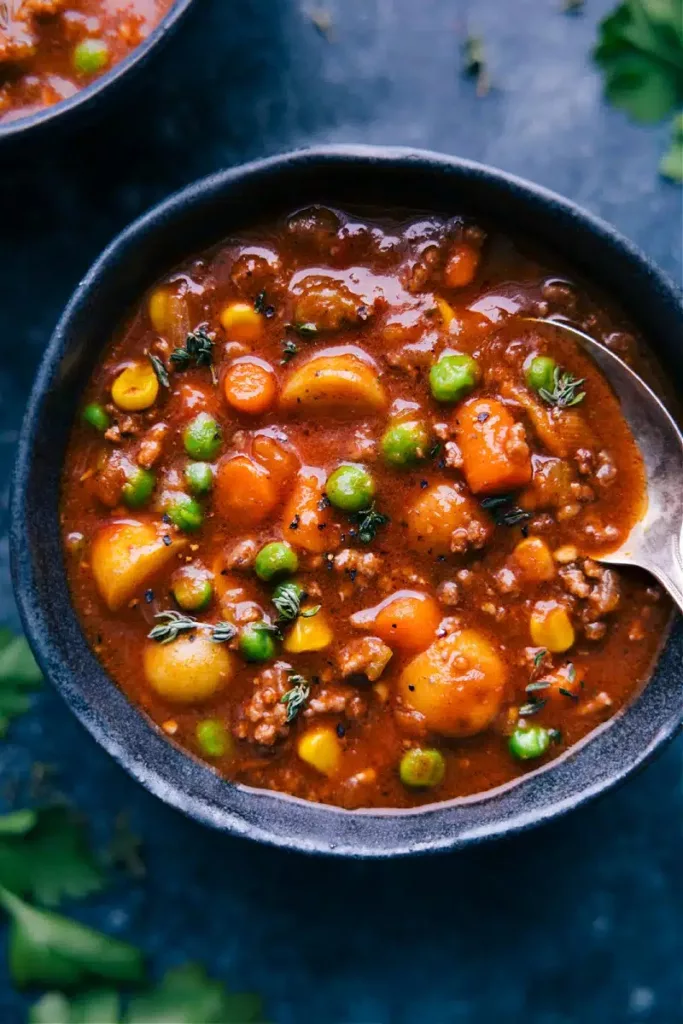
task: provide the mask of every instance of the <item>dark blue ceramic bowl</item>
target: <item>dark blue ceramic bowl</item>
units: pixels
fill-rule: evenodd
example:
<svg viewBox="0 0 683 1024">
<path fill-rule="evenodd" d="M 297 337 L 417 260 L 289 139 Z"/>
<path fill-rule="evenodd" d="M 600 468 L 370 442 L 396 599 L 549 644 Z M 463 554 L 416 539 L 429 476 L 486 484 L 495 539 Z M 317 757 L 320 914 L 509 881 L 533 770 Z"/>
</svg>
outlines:
<svg viewBox="0 0 683 1024">
<path fill-rule="evenodd" d="M 192 4 L 194 0 L 175 0 L 174 4 L 146 39 L 106 73 L 67 99 L 25 117 L 0 123 L 0 153 L 4 155 L 11 148 L 12 153 L 18 143 L 32 145 L 59 130 L 72 128 L 93 114 L 105 99 L 110 100 L 133 76 L 133 72 L 143 68 L 152 54 L 168 37 Z"/>
<path fill-rule="evenodd" d="M 176 747 L 130 703 L 102 669 L 83 636 L 70 602 L 65 576 L 58 518 L 60 474 L 72 418 L 89 375 L 123 314 L 158 277 L 186 257 L 264 218 L 316 201 L 429 209 L 440 212 L 470 212 L 547 246 L 621 304 L 665 364 L 672 381 L 683 381 L 683 349 L 680 345 L 683 306 L 671 286 L 640 252 L 605 224 L 548 191 L 480 165 L 432 153 L 389 148 L 337 147 L 299 152 L 250 164 L 210 177 L 177 194 L 134 223 L 110 245 L 79 286 L 54 333 L 33 388 L 21 434 L 13 484 L 11 546 L 16 593 L 26 632 L 39 663 L 81 721 L 114 758 L 156 795 L 195 818 L 221 830 L 292 849 L 359 857 L 384 857 L 450 849 L 510 834 L 547 820 L 581 804 L 624 779 L 674 735 L 683 714 L 682 660 L 683 632 L 677 621 L 653 677 L 635 702 L 560 759 L 513 784 L 477 797 L 450 801 L 411 811 L 347 811 L 229 783 Z"/>
</svg>

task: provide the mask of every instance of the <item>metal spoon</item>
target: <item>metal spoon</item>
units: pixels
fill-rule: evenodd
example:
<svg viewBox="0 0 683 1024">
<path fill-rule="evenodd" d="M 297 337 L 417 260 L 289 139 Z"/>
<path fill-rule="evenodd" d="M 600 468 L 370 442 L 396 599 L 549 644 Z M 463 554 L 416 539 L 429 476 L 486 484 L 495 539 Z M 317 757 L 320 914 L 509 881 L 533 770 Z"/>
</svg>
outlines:
<svg viewBox="0 0 683 1024">
<path fill-rule="evenodd" d="M 646 383 L 615 354 L 584 332 L 563 321 L 544 318 L 528 318 L 568 332 L 576 337 L 605 374 L 620 401 L 623 414 L 638 444 L 645 466 L 647 482 L 647 506 L 643 516 L 620 547 L 596 559 L 605 564 L 638 566 L 648 571 L 660 582 L 683 612 L 683 435 L 668 411 Z"/>
</svg>

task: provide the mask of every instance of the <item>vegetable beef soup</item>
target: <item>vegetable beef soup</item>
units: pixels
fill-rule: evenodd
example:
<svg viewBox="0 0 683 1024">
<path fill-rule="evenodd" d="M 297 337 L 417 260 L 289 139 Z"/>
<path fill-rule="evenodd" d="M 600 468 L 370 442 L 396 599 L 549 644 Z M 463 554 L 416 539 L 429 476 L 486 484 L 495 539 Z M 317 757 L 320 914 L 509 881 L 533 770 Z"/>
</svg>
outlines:
<svg viewBox="0 0 683 1024">
<path fill-rule="evenodd" d="M 4 0 L 0 5 L 0 122 L 24 116 L 68 98 L 114 65 L 141 43 L 173 4 L 173 0 Z"/>
<path fill-rule="evenodd" d="M 666 630 L 670 604 L 650 578 L 601 566 L 594 557 L 621 543 L 645 507 L 645 479 L 640 455 L 606 379 L 567 334 L 532 318 L 559 315 L 582 325 L 645 373 L 633 334 L 579 283 L 558 276 L 558 267 L 502 235 L 459 217 L 359 218 L 316 206 L 219 246 L 171 273 L 142 300 L 102 357 L 86 391 L 66 456 L 61 510 L 67 570 L 75 606 L 92 648 L 118 685 L 169 737 L 231 779 L 349 808 L 404 807 L 486 791 L 555 758 L 618 711 L 647 679 Z"/>
</svg>

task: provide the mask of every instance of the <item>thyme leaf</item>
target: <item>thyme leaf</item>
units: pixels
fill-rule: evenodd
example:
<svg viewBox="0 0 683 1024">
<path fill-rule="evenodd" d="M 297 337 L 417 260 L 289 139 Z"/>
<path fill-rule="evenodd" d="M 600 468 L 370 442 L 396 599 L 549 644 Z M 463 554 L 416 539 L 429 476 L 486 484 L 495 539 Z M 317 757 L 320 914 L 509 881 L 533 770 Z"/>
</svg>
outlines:
<svg viewBox="0 0 683 1024">
<path fill-rule="evenodd" d="M 170 382 L 166 368 L 162 361 L 158 356 L 151 354 L 148 357 L 150 361 L 160 385 L 166 388 L 170 388 Z"/>
<path fill-rule="evenodd" d="M 213 383 L 218 383 L 213 362 L 214 338 L 209 334 L 207 322 L 199 325 L 187 335 L 185 346 L 175 348 L 171 354 L 170 360 L 182 370 L 187 369 L 193 365 L 197 367 L 210 366 Z"/>
<path fill-rule="evenodd" d="M 283 353 L 281 363 L 283 365 L 287 363 L 298 354 L 298 347 L 294 341 L 286 339 L 282 341 L 282 349 Z"/>
<path fill-rule="evenodd" d="M 554 371 L 552 392 L 545 388 L 539 388 L 539 394 L 545 402 L 558 408 L 567 408 L 578 405 L 585 397 L 585 391 L 579 390 L 585 382 L 585 378 L 575 378 L 570 372 L 562 371 L 557 366 Z"/>
<path fill-rule="evenodd" d="M 289 723 L 297 716 L 308 700 L 311 690 L 310 684 L 303 676 L 296 674 L 290 675 L 290 682 L 294 685 L 281 697 L 280 702 L 286 705 L 287 709 L 286 721 Z"/>
<path fill-rule="evenodd" d="M 389 523 L 391 518 L 377 511 L 374 502 L 371 506 L 352 515 L 352 520 L 358 527 L 357 535 L 362 544 L 368 544 L 373 541 L 379 528 Z"/>
<path fill-rule="evenodd" d="M 496 525 L 512 527 L 526 521 L 531 517 L 531 513 L 523 510 L 515 504 L 514 495 L 506 494 L 487 498 L 481 501 L 481 507 L 491 515 Z"/>
<path fill-rule="evenodd" d="M 311 338 L 316 337 L 318 333 L 318 329 L 316 324 L 311 322 L 298 322 L 287 325 L 303 338 Z"/>
<path fill-rule="evenodd" d="M 195 617 L 173 610 L 168 610 L 157 613 L 154 618 L 160 621 L 148 634 L 148 638 L 163 644 L 175 641 L 181 633 L 189 632 L 199 629 L 204 629 L 210 632 L 212 641 L 216 643 L 224 643 L 233 639 L 237 634 L 237 629 L 232 623 L 224 621 L 213 624 L 199 621 Z"/>
<path fill-rule="evenodd" d="M 520 707 L 519 712 L 520 717 L 528 717 L 540 711 L 548 701 L 545 699 L 535 699 L 530 702 L 525 704 Z"/>
</svg>

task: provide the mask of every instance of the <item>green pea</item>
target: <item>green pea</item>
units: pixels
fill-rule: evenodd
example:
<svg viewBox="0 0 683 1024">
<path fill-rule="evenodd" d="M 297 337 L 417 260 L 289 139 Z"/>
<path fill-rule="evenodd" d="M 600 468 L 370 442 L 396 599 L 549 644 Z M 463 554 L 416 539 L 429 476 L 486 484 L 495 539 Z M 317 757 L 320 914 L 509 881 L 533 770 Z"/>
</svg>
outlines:
<svg viewBox="0 0 683 1024">
<path fill-rule="evenodd" d="M 284 542 L 273 542 L 266 545 L 261 549 L 256 557 L 254 565 L 255 571 L 259 578 L 265 581 L 271 580 L 278 576 L 295 573 L 298 568 L 298 559 L 296 554 L 289 544 Z"/>
<path fill-rule="evenodd" d="M 261 662 L 269 660 L 275 656 L 276 648 L 272 627 L 262 621 L 249 623 L 242 628 L 239 638 L 239 650 L 246 660 L 252 662 Z"/>
<path fill-rule="evenodd" d="M 217 719 L 206 719 L 199 722 L 196 727 L 196 738 L 204 754 L 213 758 L 218 758 L 232 752 L 232 740 L 223 723 Z"/>
<path fill-rule="evenodd" d="M 82 420 L 99 432 L 104 433 L 110 426 L 110 418 L 103 407 L 98 403 L 91 403 L 84 408 L 82 414 Z"/>
<path fill-rule="evenodd" d="M 130 469 L 126 474 L 127 479 L 122 489 L 122 499 L 129 508 L 138 508 L 145 504 L 150 498 L 154 489 L 156 480 L 154 474 L 150 471 L 141 467 L 131 465 Z"/>
<path fill-rule="evenodd" d="M 214 478 L 212 466 L 206 462 L 194 462 L 187 465 L 184 475 L 186 484 L 191 493 L 195 495 L 204 495 L 210 492 L 213 486 Z"/>
<path fill-rule="evenodd" d="M 193 458 L 201 460 L 213 460 L 220 450 L 222 439 L 220 427 L 214 418 L 207 413 L 203 412 L 194 417 L 186 427 L 183 434 L 184 445 L 187 453 Z"/>
<path fill-rule="evenodd" d="M 180 608 L 187 611 L 199 611 L 207 607 L 213 595 L 213 588 L 210 574 L 207 570 L 197 566 L 187 566 L 177 571 L 172 582 L 172 593 Z"/>
<path fill-rule="evenodd" d="M 438 786 L 442 781 L 445 774 L 445 762 L 441 753 L 435 749 L 415 747 L 410 749 L 402 756 L 399 768 L 400 780 L 407 786 L 413 788 L 428 788 Z"/>
<path fill-rule="evenodd" d="M 328 478 L 325 487 L 326 494 L 332 505 L 344 511 L 353 512 L 369 507 L 375 492 L 375 485 L 372 477 L 364 466 L 356 464 L 345 464 L 337 468 Z"/>
<path fill-rule="evenodd" d="M 89 75 L 95 74 L 103 69 L 109 61 L 109 48 L 104 40 L 89 38 L 81 41 L 74 48 L 72 56 L 72 62 L 76 71 L 82 74 Z"/>
<path fill-rule="evenodd" d="M 179 492 L 170 497 L 165 509 L 165 513 L 174 525 L 186 532 L 192 532 L 197 530 L 201 527 L 203 520 L 203 513 L 201 507 L 195 500 L 185 493 Z"/>
<path fill-rule="evenodd" d="M 386 462 L 396 466 L 411 465 L 427 455 L 429 443 L 429 435 L 425 424 L 420 421 L 412 421 L 402 421 L 389 426 L 382 438 L 381 443 L 382 454 Z"/>
<path fill-rule="evenodd" d="M 429 374 L 430 386 L 433 397 L 440 402 L 457 402 L 468 394 L 476 385 L 480 378 L 480 370 L 477 362 L 471 356 L 463 354 L 443 355 L 431 368 Z"/>
<path fill-rule="evenodd" d="M 509 750 L 514 757 L 520 760 L 526 760 L 540 757 L 546 753 L 549 747 L 551 739 L 550 729 L 535 725 L 516 729 L 509 739 Z"/>
<path fill-rule="evenodd" d="M 554 378 L 557 367 L 555 360 L 546 356 L 536 356 L 531 361 L 526 370 L 526 380 L 528 385 L 534 390 L 539 391 L 542 389 L 552 391 L 554 387 Z"/>
</svg>

